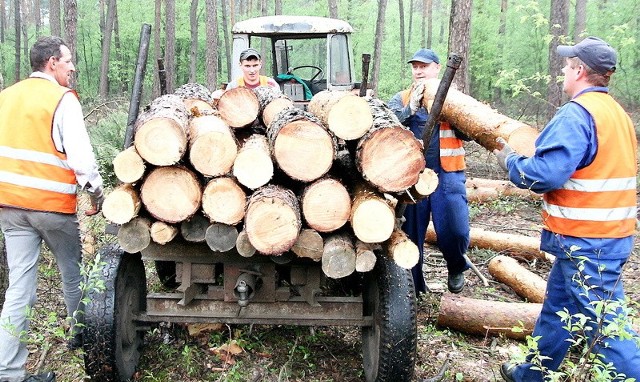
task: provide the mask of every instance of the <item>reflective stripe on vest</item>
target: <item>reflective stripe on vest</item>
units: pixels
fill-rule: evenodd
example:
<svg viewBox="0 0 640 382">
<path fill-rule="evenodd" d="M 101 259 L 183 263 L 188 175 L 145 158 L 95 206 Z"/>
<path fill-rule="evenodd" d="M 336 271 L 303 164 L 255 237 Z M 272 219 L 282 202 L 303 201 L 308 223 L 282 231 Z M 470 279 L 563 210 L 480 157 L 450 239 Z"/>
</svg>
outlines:
<svg viewBox="0 0 640 382">
<path fill-rule="evenodd" d="M 57 151 L 53 142 L 52 135 L 53 116 L 62 96 L 69 90 L 45 79 L 37 78 L 29 78 L 14 85 L 0 94 L 0 205 L 10 206 L 33 210 L 66 213 L 76 213 L 76 197 L 77 187 L 75 173 L 68 165 L 66 155 Z"/>
<path fill-rule="evenodd" d="M 597 153 L 592 163 L 584 168 L 577 170 L 561 188 L 545 194 L 543 202 L 543 219 L 548 229 L 552 232 L 576 237 L 599 238 L 617 238 L 631 236 L 635 231 L 637 209 L 636 202 L 636 175 L 637 171 L 636 158 L 637 143 L 632 122 L 622 107 L 607 94 L 598 92 L 588 92 L 572 100 L 584 107 L 591 115 L 595 122 L 598 145 Z"/>
<path fill-rule="evenodd" d="M 244 77 L 239 77 L 237 81 L 238 86 L 241 87 L 247 87 L 251 88 L 261 86 L 268 86 L 268 83 L 269 77 L 260 75 L 259 78 L 259 85 L 253 86 L 248 86 L 245 84 Z"/>
</svg>

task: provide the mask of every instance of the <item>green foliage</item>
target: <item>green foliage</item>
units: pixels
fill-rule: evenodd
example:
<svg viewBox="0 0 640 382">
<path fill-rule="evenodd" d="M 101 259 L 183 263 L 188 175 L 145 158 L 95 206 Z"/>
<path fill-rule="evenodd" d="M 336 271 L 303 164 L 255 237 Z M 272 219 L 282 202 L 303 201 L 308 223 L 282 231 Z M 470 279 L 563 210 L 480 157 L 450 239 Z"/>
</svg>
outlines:
<svg viewBox="0 0 640 382">
<path fill-rule="evenodd" d="M 127 112 L 118 108 L 114 110 L 103 110 L 104 104 L 97 109 L 98 116 L 88 128 L 89 133 L 99 167 L 99 171 L 103 178 L 105 187 L 113 187 L 117 182 L 114 172 L 112 162 L 115 157 L 123 148 L 127 119 Z"/>
</svg>

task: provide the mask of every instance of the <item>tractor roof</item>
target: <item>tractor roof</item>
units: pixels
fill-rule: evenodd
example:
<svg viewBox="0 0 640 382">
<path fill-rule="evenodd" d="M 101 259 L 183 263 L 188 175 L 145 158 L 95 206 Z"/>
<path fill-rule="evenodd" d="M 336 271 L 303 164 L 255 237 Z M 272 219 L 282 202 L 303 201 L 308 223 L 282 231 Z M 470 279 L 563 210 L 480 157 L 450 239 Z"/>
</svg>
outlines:
<svg viewBox="0 0 640 382">
<path fill-rule="evenodd" d="M 285 34 L 299 34 L 303 35 L 308 34 L 347 33 L 353 33 L 353 28 L 346 21 L 330 18 L 311 16 L 301 16 L 278 15 L 274 16 L 259 17 L 237 22 L 233 27 L 232 32 L 238 34 L 264 35 Z"/>
</svg>

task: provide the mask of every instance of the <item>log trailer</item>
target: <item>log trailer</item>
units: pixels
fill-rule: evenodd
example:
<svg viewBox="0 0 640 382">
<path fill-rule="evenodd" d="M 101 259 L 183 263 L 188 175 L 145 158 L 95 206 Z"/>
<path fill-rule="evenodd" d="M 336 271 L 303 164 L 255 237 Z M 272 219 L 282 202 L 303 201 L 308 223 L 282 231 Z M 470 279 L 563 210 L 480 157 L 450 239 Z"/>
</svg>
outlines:
<svg viewBox="0 0 640 382">
<path fill-rule="evenodd" d="M 99 250 L 100 259 L 106 263 L 101 275 L 105 287 L 103 291 L 89 290 L 85 315 L 84 356 L 86 372 L 94 381 L 127 381 L 134 375 L 142 352 L 144 334 L 151 326 L 164 322 L 185 324 L 206 323 L 324 326 L 359 326 L 362 331 L 363 368 L 366 381 L 411 381 L 414 375 L 417 341 L 415 292 L 411 272 L 395 263 L 381 246 L 375 250 L 377 260 L 374 269 L 334 280 L 326 276 L 319 261 L 298 257 L 287 252 L 276 256 L 255 255 L 251 257 L 242 257 L 235 248 L 226 252 L 213 251 L 204 243 L 195 243 L 177 239 L 163 245 L 152 242 L 139 252 L 129 253 L 117 244 L 109 244 Z M 314 94 L 323 90 L 357 90 L 350 35 L 353 31 L 349 23 L 339 20 L 316 17 L 272 16 L 238 22 L 233 28 L 233 46 L 231 80 L 239 76 L 238 59 L 241 51 L 251 46 L 262 51 L 264 68 L 280 83 L 283 92 L 304 109 Z M 133 125 L 139 108 L 141 79 L 144 75 L 150 27 L 146 24 L 141 32 L 140 49 L 124 147 L 131 146 Z M 148 291 L 145 266 L 154 267 L 163 286 L 162 291 Z M 111 226 L 111 234 L 117 233 L 117 226 Z"/>
</svg>

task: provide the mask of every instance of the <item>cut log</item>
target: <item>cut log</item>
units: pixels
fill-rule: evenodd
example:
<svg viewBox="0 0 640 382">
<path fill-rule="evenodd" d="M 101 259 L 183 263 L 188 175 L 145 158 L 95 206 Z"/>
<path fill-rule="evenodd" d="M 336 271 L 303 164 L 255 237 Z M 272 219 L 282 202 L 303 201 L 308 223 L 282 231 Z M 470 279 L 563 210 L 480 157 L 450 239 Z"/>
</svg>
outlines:
<svg viewBox="0 0 640 382">
<path fill-rule="evenodd" d="M 212 93 L 203 85 L 196 83 L 188 83 L 181 86 L 173 92 L 174 94 L 181 97 L 187 109 L 193 116 L 203 112 L 213 110 L 213 102 Z"/>
<path fill-rule="evenodd" d="M 356 153 L 356 166 L 364 178 L 382 192 L 403 192 L 418 182 L 419 175 L 425 168 L 425 160 L 421 142 L 416 139 L 411 131 L 399 123 L 397 119 L 387 107 L 381 101 L 372 99 L 371 104 L 374 118 L 373 127 L 358 142 Z"/>
<path fill-rule="evenodd" d="M 489 273 L 497 280 L 511 287 L 519 296 L 524 298 L 531 302 L 538 303 L 542 303 L 545 297 L 546 282 L 543 278 L 520 265 L 517 260 L 503 255 L 499 255 L 490 260 L 488 264 Z"/>
<path fill-rule="evenodd" d="M 334 91 L 324 90 L 314 95 L 308 105 L 308 110 L 315 115 L 339 138 L 346 140 L 353 140 L 361 138 L 372 127 L 373 119 L 369 105 L 365 99 L 357 96 L 348 91 Z"/>
<path fill-rule="evenodd" d="M 178 228 L 161 221 L 156 221 L 151 225 L 150 230 L 150 236 L 153 241 L 159 244 L 163 245 L 171 241 L 176 237 L 178 232 Z"/>
<path fill-rule="evenodd" d="M 345 233 L 335 233 L 328 236 L 325 242 L 322 257 L 322 270 L 329 278 L 337 279 L 345 277 L 351 274 L 355 271 L 356 256 L 353 242 L 350 236 Z"/>
<path fill-rule="evenodd" d="M 351 198 L 345 186 L 337 180 L 332 178 L 323 178 L 314 182 L 306 187 L 302 194 L 301 200 L 303 216 L 309 227 L 321 232 L 331 232 L 336 230 L 343 226 L 348 220 L 351 212 Z"/>
<path fill-rule="evenodd" d="M 134 141 L 135 147 L 140 156 L 149 163 L 160 166 L 166 166 L 176 164 L 183 156 L 187 147 L 187 134 L 188 112 L 184 103 L 181 98 L 171 93 L 157 98 L 151 104 L 149 110 L 142 113 L 136 121 Z"/>
<path fill-rule="evenodd" d="M 115 188 L 106 196 L 102 207 L 102 211 L 105 218 L 111 222 L 117 224 L 123 224 L 128 222 L 132 219 L 137 216 L 142 205 L 140 197 L 138 193 L 132 185 L 125 183 Z"/>
<path fill-rule="evenodd" d="M 399 202 L 413 204 L 431 195 L 436 189 L 439 183 L 438 176 L 436 172 L 429 168 L 425 168 L 420 174 L 417 183 L 404 193 L 399 196 Z"/>
<path fill-rule="evenodd" d="M 393 232 L 387 243 L 387 252 L 397 265 L 406 269 L 411 269 L 419 262 L 419 250 L 417 245 L 398 227 L 396 227 Z"/>
<path fill-rule="evenodd" d="M 527 260 L 540 259 L 547 261 L 553 261 L 554 256 L 539 250 L 540 243 L 538 238 L 522 235 L 494 232 L 475 227 L 471 227 L 470 232 L 470 247 L 476 247 L 482 249 L 489 249 L 515 257 L 519 257 Z M 426 238 L 428 243 L 436 244 L 436 236 L 432 223 L 427 228 L 427 234 Z"/>
<path fill-rule="evenodd" d="M 279 91 L 270 87 L 261 87 L 263 86 L 254 89 L 260 106 L 261 115 L 264 126 L 269 126 L 276 116 L 279 113 L 283 110 L 294 106 L 293 102 L 287 97 Z"/>
<path fill-rule="evenodd" d="M 244 226 L 250 241 L 257 251 L 266 255 L 278 255 L 290 249 L 296 241 L 301 228 L 300 208 L 297 199 L 292 191 L 275 185 L 269 185 L 259 189 L 250 197 L 245 217 Z"/>
<path fill-rule="evenodd" d="M 256 252 L 255 247 L 251 243 L 245 230 L 241 230 L 238 234 L 236 241 L 236 250 L 241 256 L 245 257 L 249 257 L 253 256 Z"/>
<path fill-rule="evenodd" d="M 318 232 L 312 229 L 302 229 L 295 243 L 291 249 L 291 251 L 299 257 L 310 258 L 315 261 L 320 261 L 322 258 L 324 246 L 324 240 Z"/>
<path fill-rule="evenodd" d="M 145 170 L 145 164 L 142 158 L 137 152 L 134 146 L 130 146 L 130 147 L 122 151 L 116 155 L 112 162 L 114 169 L 114 173 L 119 180 L 124 183 L 134 183 L 138 181 L 143 177 Z"/>
<path fill-rule="evenodd" d="M 516 196 L 531 199 L 540 199 L 541 195 L 533 192 L 527 189 L 521 189 L 512 184 L 510 181 L 479 178 L 469 178 L 466 180 L 467 196 L 468 200 L 480 202 L 495 199 L 501 196 Z"/>
<path fill-rule="evenodd" d="M 141 189 L 141 198 L 147 210 L 154 218 L 170 223 L 175 223 L 180 222 L 192 216 L 199 208 L 201 203 L 202 193 L 200 183 L 193 172 L 183 167 L 177 166 L 169 166 L 167 167 L 159 167 L 150 172 L 142 184 Z"/>
<path fill-rule="evenodd" d="M 255 93 L 250 89 L 243 87 L 239 87 L 225 91 L 218 101 L 217 106 L 221 116 L 231 128 L 241 128 L 252 124 L 258 117 L 260 110 L 259 102 Z"/>
<path fill-rule="evenodd" d="M 437 325 L 441 327 L 447 327 L 461 332 L 483 336 L 502 335 L 515 339 L 523 339 L 532 333 L 536 320 L 540 313 L 543 304 L 505 302 L 474 299 L 445 293 L 441 299 Z"/>
<path fill-rule="evenodd" d="M 239 183 L 252 190 L 254 190 L 267 184 L 273 176 L 274 172 L 274 167 L 268 142 L 264 135 L 254 134 L 249 137 L 242 145 L 235 159 L 233 166 L 233 174 Z"/>
<path fill-rule="evenodd" d="M 141 217 L 137 217 L 120 226 L 117 234 L 118 242 L 121 248 L 126 252 L 134 254 L 139 252 L 146 248 L 150 244 L 151 240 L 150 231 L 151 223 L 148 218 Z"/>
<path fill-rule="evenodd" d="M 195 169 L 203 175 L 212 177 L 224 175 L 230 172 L 236 157 L 238 150 L 238 145 L 235 137 L 228 125 L 218 116 L 213 111 L 199 113 L 191 118 L 189 124 L 189 159 Z"/>
<path fill-rule="evenodd" d="M 201 214 L 197 213 L 188 219 L 181 222 L 180 227 L 180 231 L 182 236 L 186 241 L 200 243 L 205 242 L 206 238 L 206 231 L 210 224 L 209 220 Z"/>
<path fill-rule="evenodd" d="M 355 244 L 356 258 L 356 266 L 355 270 L 358 272 L 368 272 L 374 269 L 377 259 L 374 250 L 374 245 L 360 241 L 361 240 L 356 240 Z"/>
<path fill-rule="evenodd" d="M 208 217 L 211 222 L 217 222 L 232 225 L 239 223 L 244 218 L 246 203 L 246 194 L 234 179 L 229 177 L 218 177 L 210 180 L 203 192 L 202 205 L 202 211 Z"/>
<path fill-rule="evenodd" d="M 335 138 L 325 128 L 319 120 L 311 114 L 296 108 L 284 109 L 267 129 L 267 135 L 274 160 L 282 171 L 295 180 L 306 182 L 311 182 L 325 175 L 331 167 L 336 156 L 336 150 L 337 144 Z"/>
<path fill-rule="evenodd" d="M 350 221 L 353 230 L 356 237 L 365 243 L 380 243 L 386 241 L 392 234 L 395 224 L 395 213 L 393 209 L 383 196 L 364 183 L 360 183 L 353 192 L 353 198 Z"/>
<path fill-rule="evenodd" d="M 522 122 L 510 118 L 498 112 L 490 106 L 479 101 L 474 98 L 455 89 L 449 89 L 441 112 L 441 116 L 459 130 L 476 141 L 490 151 L 500 148 L 496 142 L 496 137 L 503 137 L 516 152 L 526 156 L 532 156 L 535 150 L 535 141 L 539 134 L 538 130 Z M 439 83 L 439 79 L 429 79 L 426 83 L 422 106 L 428 107 L 435 97 Z"/>
<path fill-rule="evenodd" d="M 238 237 L 238 231 L 235 226 L 219 223 L 212 223 L 206 230 L 206 242 L 210 249 L 214 251 L 225 252 L 231 250 L 236 244 Z"/>
</svg>

